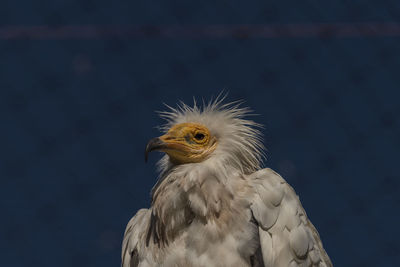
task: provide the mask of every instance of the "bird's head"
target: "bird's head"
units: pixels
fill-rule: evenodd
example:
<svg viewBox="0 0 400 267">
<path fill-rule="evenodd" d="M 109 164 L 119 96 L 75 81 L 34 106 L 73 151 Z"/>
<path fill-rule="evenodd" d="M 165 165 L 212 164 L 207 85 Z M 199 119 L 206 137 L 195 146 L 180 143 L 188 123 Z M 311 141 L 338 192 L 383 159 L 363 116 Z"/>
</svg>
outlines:
<svg viewBox="0 0 400 267">
<path fill-rule="evenodd" d="M 206 159 L 217 147 L 217 141 L 216 137 L 212 135 L 207 127 L 198 123 L 180 123 L 171 127 L 166 134 L 150 140 L 146 147 L 146 161 L 149 152 L 155 150 L 164 151 L 170 158 L 171 162 L 176 164 L 193 163 L 200 162 Z"/>
<path fill-rule="evenodd" d="M 256 128 L 261 126 L 253 121 L 242 118 L 250 113 L 247 108 L 240 108 L 238 102 L 226 104 L 221 103 L 223 99 L 217 99 L 199 108 L 195 102 L 193 108 L 183 103 L 176 108 L 169 107 L 170 111 L 165 112 L 161 112 L 161 116 L 167 120 L 167 124 L 160 128 L 165 134 L 159 137 L 151 139 L 146 146 L 145 157 L 147 162 L 148 153 L 152 151 L 161 151 L 167 154 L 160 162 L 160 166 L 163 171 L 172 166 L 193 163 L 193 164 L 202 163 L 208 161 L 217 161 L 222 162 L 238 169 L 245 173 L 250 173 L 259 169 L 263 155 L 263 146 L 261 140 L 261 134 Z"/>
</svg>

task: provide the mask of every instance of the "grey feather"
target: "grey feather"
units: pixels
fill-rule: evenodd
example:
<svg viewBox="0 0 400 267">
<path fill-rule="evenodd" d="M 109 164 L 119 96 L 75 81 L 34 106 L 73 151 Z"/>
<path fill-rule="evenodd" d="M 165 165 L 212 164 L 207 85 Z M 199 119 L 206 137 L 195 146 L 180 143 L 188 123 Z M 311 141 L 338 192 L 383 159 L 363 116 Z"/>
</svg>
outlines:
<svg viewBox="0 0 400 267">
<path fill-rule="evenodd" d="M 319 235 L 315 228 L 308 219 L 304 210 L 295 192 L 285 181 L 282 177 L 270 169 L 263 169 L 250 176 L 257 193 L 254 197 L 251 208 L 257 221 L 260 226 L 260 241 L 263 253 L 264 263 L 268 266 L 308 266 L 333 266 L 322 245 Z M 281 200 L 277 206 L 278 200 Z M 264 196 L 269 195 L 269 197 Z"/>
<path fill-rule="evenodd" d="M 148 221 L 148 216 L 147 218 L 148 210 L 146 209 L 140 209 L 136 214 L 128 223 L 125 231 L 122 246 L 122 267 L 134 267 L 138 266 L 139 262 L 138 248 L 138 244 L 140 240 L 140 236 L 143 235 L 144 230 Z"/>
</svg>

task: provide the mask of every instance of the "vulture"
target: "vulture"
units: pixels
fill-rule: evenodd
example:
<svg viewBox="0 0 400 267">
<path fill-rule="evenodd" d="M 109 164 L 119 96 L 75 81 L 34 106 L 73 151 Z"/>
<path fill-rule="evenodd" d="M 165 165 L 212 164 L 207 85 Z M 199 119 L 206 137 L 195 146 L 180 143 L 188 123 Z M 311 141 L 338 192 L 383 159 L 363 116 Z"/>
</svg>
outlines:
<svg viewBox="0 0 400 267">
<path fill-rule="evenodd" d="M 151 206 L 147 209 L 140 209 L 127 224 L 122 245 L 122 267 L 146 267 L 150 266 L 181 267 L 210 267 L 225 266 L 240 267 L 255 266 L 274 267 L 315 266 L 324 267 L 333 265 L 324 249 L 319 234 L 307 216 L 295 191 L 281 176 L 271 169 L 261 167 L 265 157 L 260 124 L 248 119 L 251 112 L 248 108 L 242 107 L 242 101 L 224 104 L 222 97 L 200 105 L 189 106 L 181 102 L 176 108 L 168 107 L 168 110 L 160 113 L 167 123 L 159 128 L 164 135 L 150 140 L 145 149 L 146 162 L 149 151 L 160 151 L 165 153 L 158 163 L 160 175 L 151 192 Z"/>
</svg>

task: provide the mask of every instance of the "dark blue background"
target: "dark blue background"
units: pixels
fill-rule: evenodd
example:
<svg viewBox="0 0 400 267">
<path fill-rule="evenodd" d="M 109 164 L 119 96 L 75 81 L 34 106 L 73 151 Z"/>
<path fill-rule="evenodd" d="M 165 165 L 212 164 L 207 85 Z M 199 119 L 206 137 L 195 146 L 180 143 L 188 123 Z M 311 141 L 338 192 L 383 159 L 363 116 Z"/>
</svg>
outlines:
<svg viewBox="0 0 400 267">
<path fill-rule="evenodd" d="M 121 242 L 126 223 L 139 208 L 149 206 L 149 192 L 156 179 L 154 164 L 159 155 L 153 154 L 148 165 L 144 164 L 143 151 L 147 140 L 159 134 L 154 127 L 162 122 L 153 111 L 165 109 L 162 103 L 174 106 L 179 99 L 191 104 L 193 96 L 207 99 L 225 89 L 229 91 L 228 100 L 243 99 L 258 115 L 252 119 L 265 125 L 265 143 L 268 149 L 266 165 L 281 173 L 296 190 L 309 216 L 319 231 L 325 247 L 335 266 L 399 266 L 399 155 L 400 142 L 399 133 L 400 35 L 380 35 L 339 37 L 327 36 L 256 38 L 237 37 L 212 38 L 160 37 L 126 38 L 121 36 L 102 38 L 0 38 L 0 210 L 0 266 L 119 266 Z M 74 25 L 78 30 L 81 25 L 122 27 L 128 25 L 162 25 L 182 25 L 190 29 L 191 25 L 252 24 L 272 25 L 279 23 L 371 23 L 400 22 L 400 1 L 338 1 L 323 4 L 319 1 L 262 1 L 245 4 L 241 1 L 221 1 L 210 6 L 204 2 L 124 1 L 112 2 L 84 0 L 2 1 L 0 5 L 0 32 L 14 26 L 25 27 L 48 25 L 52 27 Z"/>
</svg>

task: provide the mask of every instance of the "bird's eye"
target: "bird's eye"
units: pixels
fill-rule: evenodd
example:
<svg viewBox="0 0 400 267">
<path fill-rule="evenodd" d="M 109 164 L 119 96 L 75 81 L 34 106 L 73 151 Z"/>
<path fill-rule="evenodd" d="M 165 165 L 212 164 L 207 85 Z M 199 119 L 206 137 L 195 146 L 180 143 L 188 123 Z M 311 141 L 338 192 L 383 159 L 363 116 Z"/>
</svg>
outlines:
<svg viewBox="0 0 400 267">
<path fill-rule="evenodd" d="M 194 138 L 197 140 L 203 140 L 205 136 L 203 133 L 198 133 L 196 134 L 195 134 Z"/>
</svg>

